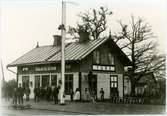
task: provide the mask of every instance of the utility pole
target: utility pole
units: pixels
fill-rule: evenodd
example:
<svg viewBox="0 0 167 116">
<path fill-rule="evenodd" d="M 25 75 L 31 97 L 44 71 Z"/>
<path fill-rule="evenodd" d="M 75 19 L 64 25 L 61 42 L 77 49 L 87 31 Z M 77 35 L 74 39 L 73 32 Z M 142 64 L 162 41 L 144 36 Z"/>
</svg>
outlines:
<svg viewBox="0 0 167 116">
<path fill-rule="evenodd" d="M 66 25 L 66 3 L 72 4 L 74 5 L 78 5 L 74 2 L 67 2 L 63 0 L 62 1 L 62 24 L 57 28 L 60 30 L 61 30 L 62 41 L 61 46 L 61 83 L 60 98 L 60 104 L 64 105 L 65 103 L 65 94 L 64 92 L 65 88 L 64 90 L 65 84 L 65 45 L 66 31 L 66 27 L 65 29 Z"/>
<path fill-rule="evenodd" d="M 62 81 L 60 93 L 60 104 L 63 104 L 61 105 L 65 104 L 65 95 L 64 91 L 65 83 L 65 56 L 64 58 L 65 54 L 65 50 L 63 49 L 65 49 L 65 45 L 66 31 L 65 26 L 66 28 L 66 2 L 62 0 L 62 24 L 60 26 L 62 39 L 61 46 L 61 79 Z"/>
</svg>

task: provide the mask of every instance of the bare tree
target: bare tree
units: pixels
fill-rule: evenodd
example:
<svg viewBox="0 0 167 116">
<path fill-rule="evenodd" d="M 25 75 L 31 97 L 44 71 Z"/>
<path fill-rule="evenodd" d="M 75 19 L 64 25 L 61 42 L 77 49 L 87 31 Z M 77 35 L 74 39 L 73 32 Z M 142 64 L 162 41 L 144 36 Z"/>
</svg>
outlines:
<svg viewBox="0 0 167 116">
<path fill-rule="evenodd" d="M 88 32 L 93 38 L 94 39 L 98 39 L 101 33 L 103 33 L 107 28 L 107 17 L 111 15 L 113 13 L 107 9 L 109 8 L 99 7 L 101 8 L 97 10 L 93 9 L 92 12 L 81 13 L 79 16 L 81 18 L 81 22 L 77 24 L 77 27 L 76 28 L 72 27 L 69 27 L 69 31 L 68 31 L 72 36 L 76 37 L 76 33 L 77 34 L 82 31 L 84 32 Z"/>
<path fill-rule="evenodd" d="M 158 56 L 156 50 L 157 52 L 156 47 L 157 45 L 155 41 L 154 40 L 155 37 L 152 31 L 151 26 L 147 23 L 141 18 L 136 19 L 134 16 L 131 16 L 131 20 L 129 25 L 126 25 L 121 22 L 122 21 L 119 22 L 122 29 L 121 32 L 120 32 L 115 35 L 113 35 L 114 41 L 121 46 L 121 49 L 124 49 L 127 53 L 129 57 L 130 57 L 132 62 L 132 66 L 131 70 L 127 73 L 130 78 L 131 82 L 131 92 L 132 96 L 135 95 L 135 86 L 142 76 L 149 72 L 156 72 L 162 70 L 164 71 L 165 69 L 165 57 Z"/>
</svg>

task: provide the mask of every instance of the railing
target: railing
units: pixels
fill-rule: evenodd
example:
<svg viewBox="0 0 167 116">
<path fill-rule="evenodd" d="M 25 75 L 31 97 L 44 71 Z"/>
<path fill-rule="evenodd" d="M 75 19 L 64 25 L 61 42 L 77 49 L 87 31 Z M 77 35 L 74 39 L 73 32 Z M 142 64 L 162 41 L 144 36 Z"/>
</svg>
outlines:
<svg viewBox="0 0 167 116">
<path fill-rule="evenodd" d="M 111 97 L 110 101 L 113 103 L 119 103 L 132 104 L 144 104 L 145 102 L 145 98 L 133 97 Z"/>
</svg>

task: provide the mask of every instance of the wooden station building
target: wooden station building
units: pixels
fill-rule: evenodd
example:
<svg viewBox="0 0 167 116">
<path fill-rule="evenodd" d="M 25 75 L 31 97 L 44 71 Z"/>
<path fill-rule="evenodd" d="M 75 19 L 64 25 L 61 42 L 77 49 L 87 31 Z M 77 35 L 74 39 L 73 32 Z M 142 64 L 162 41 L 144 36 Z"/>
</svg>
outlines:
<svg viewBox="0 0 167 116">
<path fill-rule="evenodd" d="M 131 65 L 131 62 L 121 49 L 117 46 L 115 42 L 113 41 L 111 36 L 107 37 L 101 38 L 95 40 L 89 41 L 82 41 L 86 39 L 81 38 L 78 42 L 69 43 L 65 45 L 65 60 L 66 64 L 65 69 L 65 94 L 66 99 L 70 99 L 70 88 L 75 92 L 76 88 L 79 88 L 81 95 L 81 99 L 84 100 L 85 98 L 85 89 L 91 89 L 95 90 L 95 95 L 96 93 L 98 100 L 100 97 L 100 90 L 102 87 L 105 93 L 104 98 L 109 100 L 112 93 L 111 89 L 116 88 L 119 93 L 119 97 L 123 97 L 124 90 L 124 80 L 123 82 L 124 74 L 123 76 L 124 71 L 124 67 Z M 61 80 L 61 36 L 55 35 L 53 45 L 43 46 L 36 46 L 36 47 L 13 62 L 7 65 L 7 67 L 17 67 L 17 80 L 18 84 L 20 84 L 24 87 L 29 86 L 31 91 L 30 98 L 34 98 L 34 94 L 33 91 L 35 86 L 39 86 L 44 88 L 47 86 L 51 86 L 53 87 L 58 84 L 58 81 Z"/>
</svg>

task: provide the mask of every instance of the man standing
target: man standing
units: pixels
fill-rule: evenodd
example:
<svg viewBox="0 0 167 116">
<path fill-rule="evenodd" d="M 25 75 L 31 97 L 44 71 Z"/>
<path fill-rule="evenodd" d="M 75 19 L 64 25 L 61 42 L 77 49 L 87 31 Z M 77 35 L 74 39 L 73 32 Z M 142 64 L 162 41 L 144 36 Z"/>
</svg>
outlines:
<svg viewBox="0 0 167 116">
<path fill-rule="evenodd" d="M 53 91 L 54 99 L 55 104 L 58 104 L 58 98 L 59 90 L 57 86 L 56 85 Z"/>
<path fill-rule="evenodd" d="M 21 84 L 19 84 L 19 86 L 17 90 L 18 92 L 17 91 L 18 95 L 18 101 L 19 105 L 23 105 L 23 101 L 24 91 L 22 87 L 21 88 Z"/>
<path fill-rule="evenodd" d="M 100 91 L 101 97 L 101 101 L 104 101 L 104 91 L 102 87 Z"/>
<path fill-rule="evenodd" d="M 34 101 L 37 102 L 39 101 L 40 94 L 40 90 L 38 86 L 35 86 L 34 91 Z"/>
<path fill-rule="evenodd" d="M 71 87 L 70 92 L 71 101 L 73 101 L 73 97 L 74 93 L 72 88 Z"/>
<path fill-rule="evenodd" d="M 17 105 L 17 87 L 15 87 L 13 93 L 13 104 L 16 105 Z"/>
<path fill-rule="evenodd" d="M 47 91 L 46 89 L 47 96 L 46 94 L 47 98 L 47 101 L 50 102 L 51 96 L 52 91 L 50 86 L 47 86 Z"/>
<path fill-rule="evenodd" d="M 34 101 L 37 102 L 37 86 L 35 86 L 34 91 Z"/>
<path fill-rule="evenodd" d="M 30 89 L 29 87 L 26 87 L 25 91 L 26 95 L 26 101 L 29 101 Z"/>
</svg>

